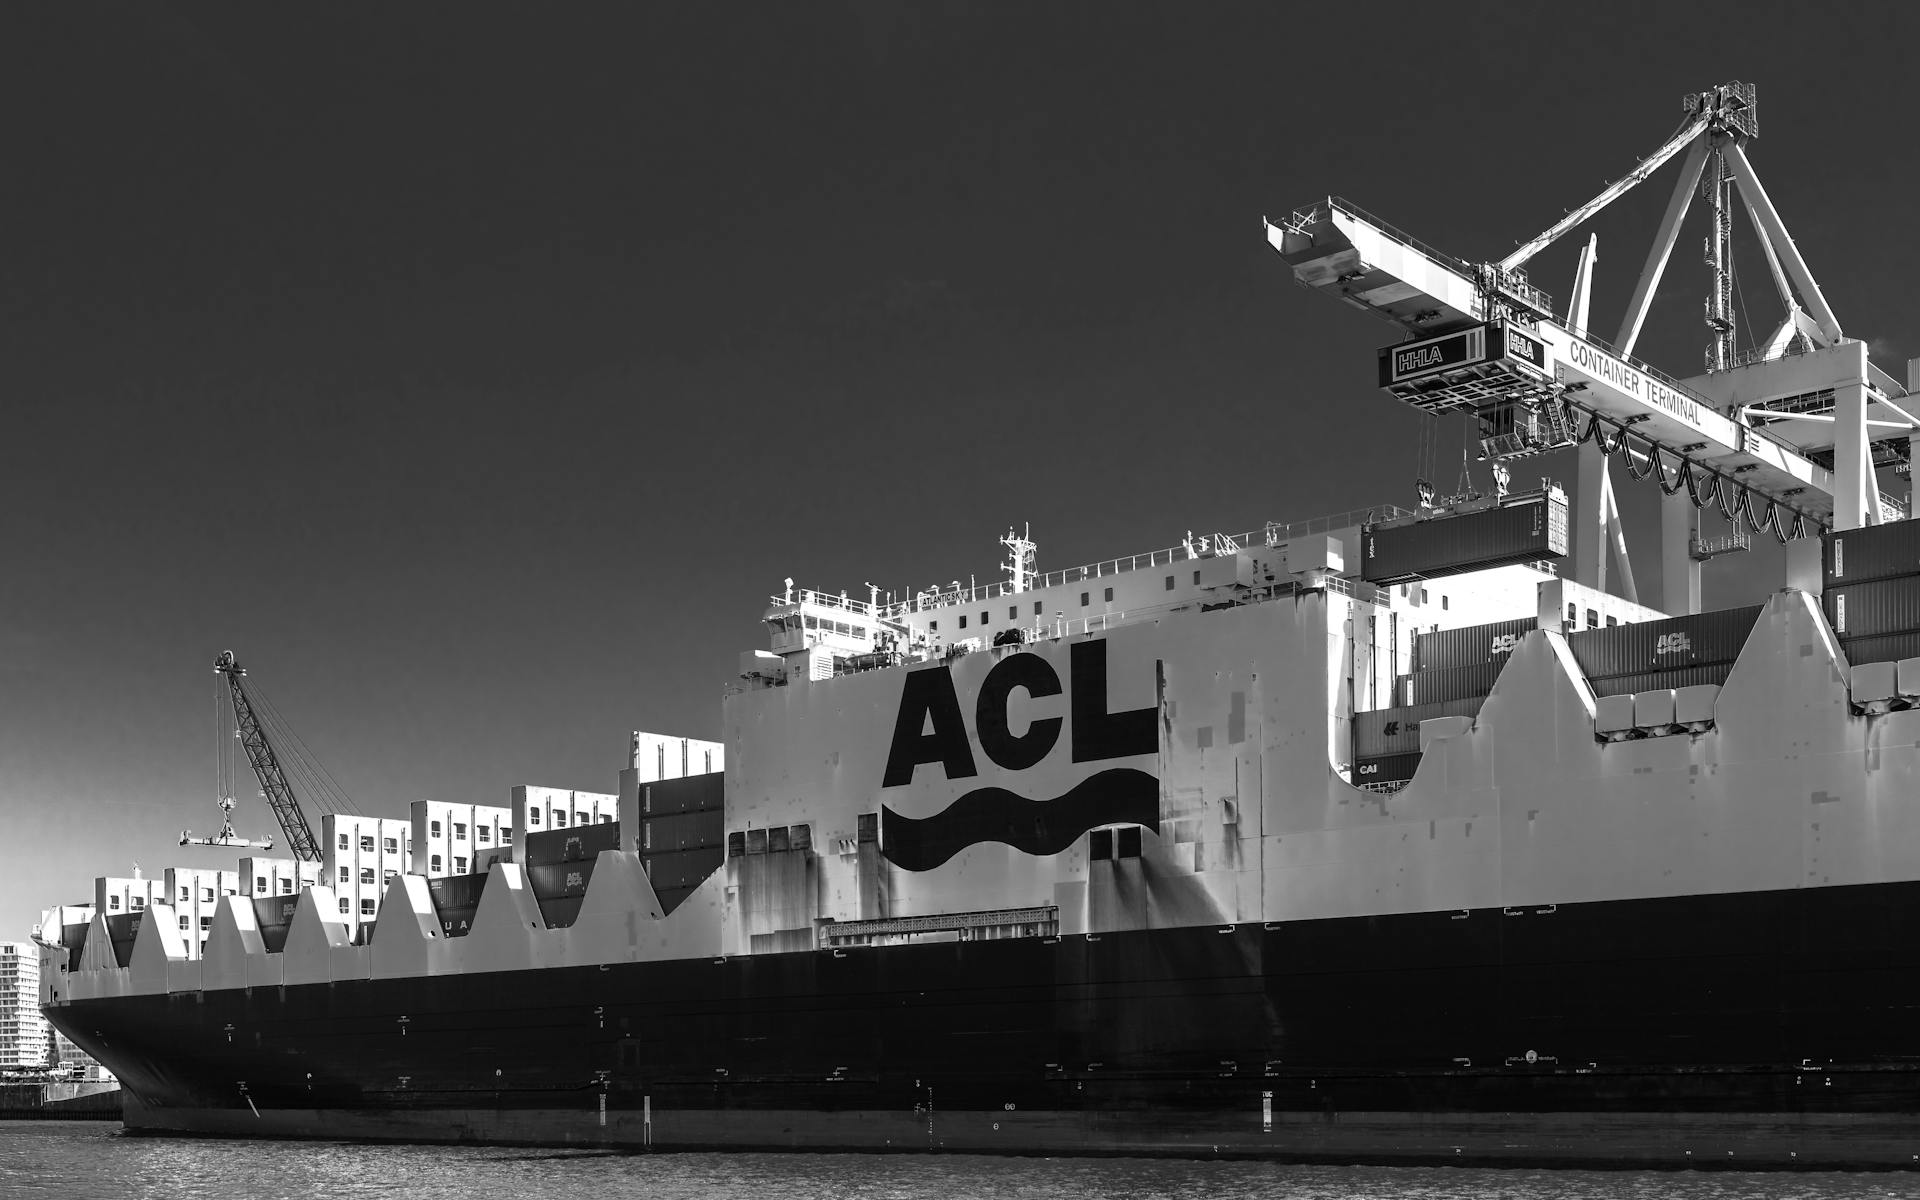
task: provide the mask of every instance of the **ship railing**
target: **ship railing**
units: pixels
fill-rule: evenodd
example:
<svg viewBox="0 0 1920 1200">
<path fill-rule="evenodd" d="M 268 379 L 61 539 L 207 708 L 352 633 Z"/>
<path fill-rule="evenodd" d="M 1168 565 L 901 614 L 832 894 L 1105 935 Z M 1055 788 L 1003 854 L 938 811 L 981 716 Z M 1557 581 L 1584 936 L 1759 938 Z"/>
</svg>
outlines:
<svg viewBox="0 0 1920 1200">
<path fill-rule="evenodd" d="M 1235 533 L 1218 533 L 1188 538 L 1179 545 L 1036 575 L 1027 590 L 1034 591 L 1124 573 L 1232 553 L 1251 546 L 1277 547 L 1291 539 L 1415 515 L 1413 511 L 1390 503 L 1291 522 L 1269 522 L 1259 529 Z M 898 619 L 906 614 L 1001 598 L 1017 594 L 1009 580 L 987 584 L 926 590 L 907 600 L 881 605 L 875 610 L 882 619 Z"/>
<path fill-rule="evenodd" d="M 875 614 L 879 606 L 841 594 L 828 593 L 810 589 L 798 589 L 791 594 L 777 594 L 770 596 L 770 605 L 777 607 L 796 607 L 803 604 L 829 608 L 834 608 L 869 617 Z"/>
</svg>

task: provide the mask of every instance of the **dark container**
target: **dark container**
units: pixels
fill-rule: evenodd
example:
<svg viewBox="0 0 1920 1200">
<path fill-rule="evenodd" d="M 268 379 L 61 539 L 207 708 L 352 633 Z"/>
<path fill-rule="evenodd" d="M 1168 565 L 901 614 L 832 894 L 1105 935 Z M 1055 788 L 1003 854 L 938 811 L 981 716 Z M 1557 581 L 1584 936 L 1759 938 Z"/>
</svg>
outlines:
<svg viewBox="0 0 1920 1200">
<path fill-rule="evenodd" d="M 1581 630 L 1567 635 L 1569 649 L 1589 680 L 1644 673 L 1681 667 L 1732 663 L 1738 656 L 1761 613 L 1758 605 L 1651 621 Z"/>
<path fill-rule="evenodd" d="M 488 877 L 487 873 L 478 873 L 430 879 L 428 883 L 429 894 L 436 911 L 452 908 L 472 909 L 478 905 Z"/>
<path fill-rule="evenodd" d="M 142 911 L 106 916 L 106 923 L 109 939 L 117 966 L 128 967 L 133 945 L 146 912 Z"/>
<path fill-rule="evenodd" d="M 662 888 L 697 887 L 723 863 L 723 849 L 716 847 L 709 849 L 667 852 L 643 856 L 642 862 L 657 893 Z"/>
<path fill-rule="evenodd" d="M 297 908 L 299 897 L 290 894 L 252 898 L 251 903 L 265 949 L 270 953 L 278 953 L 283 950 L 292 918 Z"/>
<path fill-rule="evenodd" d="M 1420 751 L 1419 731 L 1420 722 L 1432 718 L 1457 715 L 1475 716 L 1482 705 L 1485 697 L 1471 697 L 1440 703 L 1406 706 L 1355 714 L 1352 719 L 1352 755 L 1354 761 Z"/>
<path fill-rule="evenodd" d="M 1827 586 L 1847 585 L 1920 574 L 1920 519 L 1908 520 L 1833 533 L 1823 542 L 1823 578 Z"/>
<path fill-rule="evenodd" d="M 1823 595 L 1823 607 L 1834 632 L 1843 639 L 1874 637 L 1920 630 L 1920 576 L 1908 576 L 1827 588 Z"/>
<path fill-rule="evenodd" d="M 543 921 L 548 928 L 566 928 L 574 924 L 582 903 L 582 896 L 565 895 L 542 898 L 536 898 Z"/>
<path fill-rule="evenodd" d="M 525 840 L 525 862 L 530 867 L 546 864 L 592 860 L 603 850 L 620 849 L 619 821 L 595 823 L 528 834 Z"/>
<path fill-rule="evenodd" d="M 1405 783 L 1412 778 L 1422 757 L 1420 751 L 1355 760 L 1350 780 L 1356 786 Z"/>
<path fill-rule="evenodd" d="M 656 896 L 660 902 L 662 915 L 670 915 L 690 896 L 696 891 L 697 887 L 681 887 L 679 888 L 656 888 Z"/>
<path fill-rule="evenodd" d="M 461 937 L 469 933 L 477 910 L 476 905 L 438 907 L 437 913 L 445 937 Z"/>
<path fill-rule="evenodd" d="M 594 867 L 594 860 L 575 860 L 557 863 L 531 864 L 526 868 L 529 887 L 536 899 L 542 900 L 562 896 L 580 897 L 585 895 Z"/>
<path fill-rule="evenodd" d="M 1424 705 L 1485 696 L 1490 693 L 1505 663 L 1497 661 L 1476 666 L 1437 670 L 1423 670 L 1400 678 L 1397 682 L 1398 697 L 1403 705 Z"/>
<path fill-rule="evenodd" d="M 62 945 L 68 949 L 68 968 L 69 972 L 79 970 L 86 939 L 90 927 L 90 923 L 62 924 Z"/>
<path fill-rule="evenodd" d="M 639 784 L 639 803 L 642 815 L 661 815 L 724 809 L 724 772 L 715 771 L 681 778 Z"/>
<path fill-rule="evenodd" d="M 1641 692 L 1701 685 L 1722 685 L 1733 667 L 1732 662 L 1588 680 L 1596 696 L 1626 695 Z"/>
<path fill-rule="evenodd" d="M 1570 550 L 1567 504 L 1564 496 L 1537 494 L 1494 508 L 1397 525 L 1364 527 L 1361 534 L 1361 577 L 1371 584 L 1390 584 L 1565 556 Z"/>
<path fill-rule="evenodd" d="M 723 844 L 725 835 L 723 810 L 714 809 L 648 817 L 642 820 L 639 847 L 642 852 L 659 852 L 717 847 Z"/>
<path fill-rule="evenodd" d="M 1469 627 L 1416 634 L 1413 664 L 1415 671 L 1464 668 L 1505 661 L 1524 635 L 1538 627 L 1535 616 Z"/>
<path fill-rule="evenodd" d="M 1845 659 L 1852 665 L 1879 662 L 1897 662 L 1903 659 L 1920 657 L 1920 631 L 1888 635 L 1841 639 L 1841 646 Z"/>
</svg>

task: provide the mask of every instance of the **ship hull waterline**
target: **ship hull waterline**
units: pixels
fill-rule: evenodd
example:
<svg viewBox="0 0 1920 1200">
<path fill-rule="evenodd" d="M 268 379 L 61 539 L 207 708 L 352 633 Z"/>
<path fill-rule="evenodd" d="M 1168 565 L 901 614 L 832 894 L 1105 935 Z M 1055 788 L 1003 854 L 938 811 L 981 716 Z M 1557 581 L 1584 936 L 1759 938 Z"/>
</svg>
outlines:
<svg viewBox="0 0 1920 1200">
<path fill-rule="evenodd" d="M 876 948 L 91 999 L 48 1010 L 62 1031 L 121 1075 L 128 1130 L 140 1133 L 486 1142 L 636 1149 L 757 1149 L 1210 1155 L 1298 1160 L 1704 1167 L 1920 1167 L 1920 884 L 1877 885 Z"/>
</svg>

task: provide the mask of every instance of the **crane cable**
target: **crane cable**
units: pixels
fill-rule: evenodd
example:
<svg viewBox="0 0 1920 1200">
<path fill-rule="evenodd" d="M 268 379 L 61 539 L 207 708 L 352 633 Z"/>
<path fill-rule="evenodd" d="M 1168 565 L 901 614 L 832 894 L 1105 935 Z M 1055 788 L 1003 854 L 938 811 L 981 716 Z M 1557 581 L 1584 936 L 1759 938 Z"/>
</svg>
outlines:
<svg viewBox="0 0 1920 1200">
<path fill-rule="evenodd" d="M 1600 413 L 1577 408 L 1567 396 L 1560 397 L 1567 430 L 1579 429 L 1578 412 L 1588 411 L 1586 426 L 1574 439 L 1576 445 L 1592 441 L 1605 457 L 1622 455 L 1630 477 L 1642 480 L 1653 474 L 1665 494 L 1671 496 L 1684 487 L 1696 508 L 1706 510 L 1710 505 L 1737 527 L 1741 519 L 1756 533 L 1772 533 L 1781 544 L 1807 535 L 1807 514 L 1764 495 L 1765 517 L 1755 515 L 1752 489 L 1682 455 L 1671 486 L 1666 481 L 1667 468 L 1659 445 L 1648 440 L 1641 456 L 1649 460 L 1646 471 L 1635 471 L 1627 426 L 1603 419 Z M 1785 506 L 1794 514 L 1790 530 L 1779 510 Z M 1606 426 L 1610 424 L 1615 429 L 1611 443 L 1606 436 Z M 1696 476 L 1696 469 L 1706 477 L 1704 481 Z M 1823 528 L 1815 521 L 1814 532 Z"/>
</svg>

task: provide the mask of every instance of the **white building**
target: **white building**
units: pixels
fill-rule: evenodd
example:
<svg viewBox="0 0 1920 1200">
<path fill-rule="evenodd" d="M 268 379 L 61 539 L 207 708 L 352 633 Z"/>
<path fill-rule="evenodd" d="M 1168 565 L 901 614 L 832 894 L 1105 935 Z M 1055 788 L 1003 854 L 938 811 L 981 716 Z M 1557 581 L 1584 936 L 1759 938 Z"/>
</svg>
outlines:
<svg viewBox="0 0 1920 1200">
<path fill-rule="evenodd" d="M 239 873 L 243 894 L 255 898 L 297 895 L 306 888 L 320 882 L 324 864 L 286 858 L 246 857 L 239 860 Z"/>
<path fill-rule="evenodd" d="M 480 864 L 483 857 L 490 862 L 499 847 L 512 847 L 514 835 L 513 810 L 505 807 L 418 800 L 410 806 L 412 845 L 410 873 L 433 878 L 474 873 L 484 869 Z"/>
<path fill-rule="evenodd" d="M 159 901 L 173 905 L 189 958 L 198 958 L 209 934 L 221 895 L 240 895 L 241 889 L 240 875 L 235 871 L 200 868 L 168 867 L 165 872 L 165 884 Z"/>
<path fill-rule="evenodd" d="M 529 835 L 552 829 L 567 828 L 588 824 L 618 821 L 619 797 L 613 795 L 527 785 L 517 785 L 512 788 L 511 828 L 520 830 Z"/>
<path fill-rule="evenodd" d="M 340 919 L 346 923 L 357 941 L 364 925 L 377 919 L 379 903 L 392 876 L 406 872 L 411 852 L 412 831 L 408 820 L 334 813 L 322 817 L 322 836 L 325 859 L 321 880 L 334 889 L 338 899 Z"/>
<path fill-rule="evenodd" d="M 96 913 L 112 916 L 141 911 L 156 903 L 169 903 L 166 881 L 162 878 L 145 878 L 136 868 L 132 877 L 97 877 L 94 882 L 94 909 Z"/>
<path fill-rule="evenodd" d="M 45 1068 L 50 1047 L 49 1028 L 40 1010 L 40 965 L 38 948 L 30 942 L 0 942 L 0 1068 Z"/>
<path fill-rule="evenodd" d="M 645 783 L 710 773 L 724 770 L 724 743 L 634 731 L 631 736 L 628 767 L 637 772 L 637 782 Z"/>
</svg>

